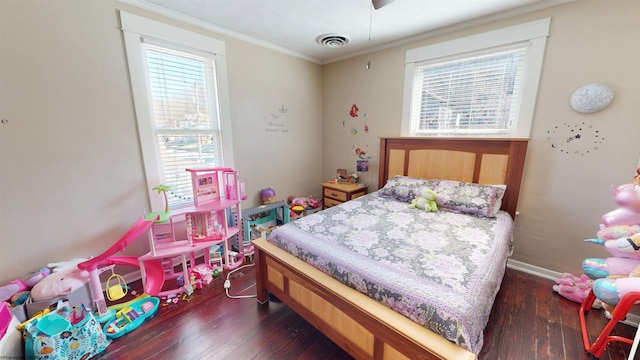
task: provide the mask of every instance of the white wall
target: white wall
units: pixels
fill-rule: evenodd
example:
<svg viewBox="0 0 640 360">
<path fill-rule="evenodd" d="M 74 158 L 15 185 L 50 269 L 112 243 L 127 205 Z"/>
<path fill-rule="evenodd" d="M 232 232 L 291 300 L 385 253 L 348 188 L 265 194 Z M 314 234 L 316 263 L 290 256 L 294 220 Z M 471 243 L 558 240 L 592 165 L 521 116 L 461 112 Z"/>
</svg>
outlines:
<svg viewBox="0 0 640 360">
<path fill-rule="evenodd" d="M 586 257 L 607 255 L 604 251 L 581 241 L 595 235 L 601 215 L 615 207 L 608 185 L 630 182 L 640 157 L 638 96 L 640 92 L 639 3 L 635 1 L 580 1 L 370 54 L 371 70 L 365 71 L 366 56 L 322 66 L 176 22 L 111 0 L 86 2 L 69 0 L 47 1 L 0 1 L 0 118 L 9 122 L 0 126 L 0 282 L 10 281 L 49 262 L 97 255 L 118 239 L 149 205 L 140 152 L 122 37 L 117 19 L 120 8 L 221 39 L 226 42 L 236 167 L 247 184 L 249 199 L 243 206 L 257 205 L 259 189 L 273 186 L 281 200 L 290 195 L 320 195 L 319 182 L 333 177 L 337 168 L 355 169 L 356 147 L 373 156 L 365 181 L 377 186 L 378 137 L 398 135 L 400 130 L 404 54 L 407 49 L 546 17 L 553 18 L 521 193 L 514 259 L 557 271 L 580 272 L 580 262 Z M 586 156 L 563 155 L 552 150 L 545 133 L 555 125 L 585 123 L 596 125 L 606 139 L 598 150 Z M 607 82 L 617 93 L 612 106 L 596 114 L 578 114 L 570 109 L 568 100 L 574 89 L 593 81 Z M 148 248 L 143 239 L 129 246 L 127 254 L 143 254 Z M 288 132 L 267 132 L 274 114 L 278 124 Z M 354 102 L 360 107 L 360 118 L 351 118 L 347 113 Z M 289 111 L 281 117 L 278 109 L 283 106 Z M 351 126 L 359 132 L 352 136 Z M 365 121 L 370 131 L 364 132 Z"/>
<path fill-rule="evenodd" d="M 249 198 L 242 206 L 248 207 L 259 203 L 258 190 L 273 186 L 281 200 L 291 194 L 304 195 L 314 192 L 319 195 L 321 152 L 321 66 L 312 63 L 167 19 L 113 0 L 87 1 L 60 0 L 59 1 L 0 1 L 0 118 L 9 121 L 0 126 L 0 283 L 16 279 L 48 263 L 98 255 L 119 238 L 149 206 L 136 125 L 123 40 L 118 21 L 118 9 L 149 17 L 226 41 L 235 165 L 247 187 Z M 268 121 L 282 104 L 290 110 L 277 120 L 287 132 L 267 133 Z M 144 237 L 127 247 L 126 254 L 140 255 L 148 251 L 148 240 Z"/>
<path fill-rule="evenodd" d="M 640 32 L 637 24 L 640 19 L 640 2 L 618 0 L 614 1 L 578 1 L 529 14 L 405 45 L 371 54 L 372 69 L 367 72 L 364 68 L 367 55 L 324 66 L 323 101 L 324 160 L 323 177 L 330 178 L 339 167 L 355 168 L 355 156 L 352 149 L 354 143 L 366 143 L 373 157 L 370 171 L 377 175 L 379 155 L 378 136 L 399 136 L 401 119 L 403 66 L 406 50 L 443 41 L 548 17 L 552 18 L 527 158 L 516 223 L 516 241 L 513 259 L 559 272 L 581 273 L 581 261 L 587 257 L 603 257 L 609 255 L 598 246 L 584 243 L 584 239 L 596 236 L 601 215 L 616 207 L 609 185 L 631 182 L 640 156 L 640 104 L 637 99 L 640 93 Z M 597 150 L 586 155 L 564 154 L 552 149 L 547 132 L 555 127 L 583 125 L 597 130 L 604 140 Z M 574 90 L 590 82 L 603 82 L 615 89 L 616 95 L 610 107 L 594 114 L 580 114 L 570 108 L 569 99 Z M 348 117 L 348 109 L 355 101 L 361 109 L 366 109 L 370 132 L 366 135 L 352 135 L 340 122 L 357 123 Z M 590 138 L 582 138 L 576 149 L 586 149 Z M 371 175 L 370 183 L 377 186 L 377 177 Z"/>
</svg>

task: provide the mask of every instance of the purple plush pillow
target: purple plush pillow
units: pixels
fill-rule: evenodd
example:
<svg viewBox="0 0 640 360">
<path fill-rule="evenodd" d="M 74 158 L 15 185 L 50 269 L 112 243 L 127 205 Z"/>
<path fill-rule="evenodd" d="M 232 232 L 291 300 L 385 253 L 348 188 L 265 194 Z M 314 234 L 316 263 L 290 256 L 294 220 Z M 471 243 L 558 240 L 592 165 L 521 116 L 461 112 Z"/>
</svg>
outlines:
<svg viewBox="0 0 640 360">
<path fill-rule="evenodd" d="M 379 190 L 379 194 L 384 197 L 393 198 L 405 202 L 409 202 L 416 197 L 421 196 L 423 187 L 427 187 L 433 190 L 441 180 L 423 179 L 397 175 L 390 179 L 389 179 L 383 188 Z"/>
<path fill-rule="evenodd" d="M 440 180 L 437 186 L 433 189 L 436 193 L 436 202 L 439 207 L 445 208 L 456 212 L 472 214 L 487 217 L 494 217 L 500 209 L 503 197 L 506 189 L 506 185 L 486 185 L 471 183 L 449 180 Z"/>
</svg>

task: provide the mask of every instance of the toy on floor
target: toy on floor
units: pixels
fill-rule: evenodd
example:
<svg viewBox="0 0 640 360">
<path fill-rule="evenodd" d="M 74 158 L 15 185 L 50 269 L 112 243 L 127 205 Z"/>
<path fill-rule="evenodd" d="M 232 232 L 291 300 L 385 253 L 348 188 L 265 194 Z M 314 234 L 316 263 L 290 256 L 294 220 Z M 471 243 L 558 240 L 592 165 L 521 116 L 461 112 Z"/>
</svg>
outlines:
<svg viewBox="0 0 640 360">
<path fill-rule="evenodd" d="M 27 274 L 21 279 L 17 279 L 1 286 L 0 287 L 0 302 L 11 302 L 13 305 L 15 301 L 14 297 L 20 298 L 24 297 L 24 294 L 44 278 L 51 273 L 50 268 L 44 267 L 36 271 L 33 271 Z M 20 303 L 14 304 L 19 305 Z"/>
<path fill-rule="evenodd" d="M 586 274 L 583 274 L 578 277 L 570 273 L 563 273 L 561 277 L 556 280 L 556 285 L 553 285 L 553 290 L 569 300 L 579 303 L 583 302 L 592 288 L 593 284 L 593 280 L 589 278 Z M 601 308 L 602 304 L 598 302 L 592 307 L 597 308 Z"/>
<path fill-rule="evenodd" d="M 89 280 L 89 274 L 87 271 L 76 268 L 67 268 L 67 269 L 52 273 L 34 286 L 31 291 L 31 298 L 35 301 L 47 300 L 66 295 L 84 286 Z"/>
<path fill-rule="evenodd" d="M 190 269 L 189 272 L 190 280 L 191 284 L 194 289 L 202 289 L 204 285 L 210 284 L 213 279 L 214 274 L 214 270 L 213 266 L 205 264 L 199 264 Z M 217 276 L 217 270 L 216 273 Z"/>
<path fill-rule="evenodd" d="M 14 295 L 24 291 L 28 288 L 22 280 L 17 279 L 10 282 L 0 287 L 0 301 L 4 302 L 9 300 Z"/>
<path fill-rule="evenodd" d="M 94 317 L 92 312 L 82 304 L 78 306 L 70 306 L 68 302 L 60 301 L 56 310 L 26 324 L 23 331 L 24 339 L 25 359 L 89 359 L 103 351 L 111 342 L 103 332 L 102 328 Z"/>
<path fill-rule="evenodd" d="M 316 209 L 321 206 L 321 203 L 313 198 L 311 194 L 309 197 L 296 197 L 292 195 L 287 198 L 287 202 L 290 208 L 289 217 L 294 219 L 302 216 L 305 210 L 311 210 Z"/>
<path fill-rule="evenodd" d="M 303 206 L 297 205 L 295 205 L 290 207 L 290 215 L 289 213 L 290 218 L 295 218 L 301 217 L 304 211 L 305 210 Z"/>
<path fill-rule="evenodd" d="M 107 337 L 113 339 L 118 338 L 138 328 L 144 321 L 157 312 L 160 302 L 158 297 L 145 297 L 133 302 L 129 305 L 122 308 L 116 312 L 116 318 L 104 325 L 103 330 Z"/>
<path fill-rule="evenodd" d="M 106 290 L 107 298 L 111 301 L 116 301 L 121 299 L 126 295 L 128 291 L 128 287 L 124 279 L 121 275 L 115 273 L 111 267 L 112 274 L 108 279 L 106 283 Z M 113 284 L 112 285 L 112 280 L 118 282 Z"/>
<path fill-rule="evenodd" d="M 628 276 L 634 269 L 640 265 L 640 260 L 631 258 L 611 257 L 606 258 L 588 258 L 583 260 L 582 267 L 585 274 L 592 279 L 596 279 L 610 277 L 619 277 Z"/>
<path fill-rule="evenodd" d="M 320 202 L 314 199 L 313 199 L 312 195 L 309 195 L 309 197 L 301 197 L 289 196 L 288 199 L 288 204 L 292 207 L 296 206 L 300 206 L 305 210 L 309 210 L 318 208 L 320 206 Z"/>
<path fill-rule="evenodd" d="M 640 291 L 640 231 L 640 182 L 640 168 L 638 168 L 632 184 L 625 184 L 613 188 L 616 202 L 620 207 L 603 215 L 601 224 L 597 239 L 590 239 L 586 241 L 603 245 L 608 252 L 614 256 L 605 259 L 591 258 L 583 260 L 583 270 L 593 281 L 593 292 L 597 298 L 610 307 L 617 305 L 621 298 L 628 293 Z"/>
<path fill-rule="evenodd" d="M 640 225 L 619 225 L 607 227 L 601 224 L 600 229 L 597 234 L 597 238 L 593 239 L 586 239 L 585 241 L 603 246 L 612 256 L 630 258 L 640 259 L 640 252 L 629 252 L 620 250 L 618 240 L 627 238 L 640 233 Z"/>
<path fill-rule="evenodd" d="M 148 218 L 140 217 L 136 222 L 125 234 L 103 253 L 83 262 L 78 263 L 77 267 L 88 272 L 90 280 L 89 281 L 93 303 L 92 307 L 97 313 L 97 317 L 98 321 L 103 322 L 112 316 L 112 312 L 107 309 L 106 302 L 99 276 L 100 272 L 108 266 L 115 265 L 125 265 L 140 268 L 140 262 L 137 256 L 114 256 L 117 252 L 122 251 L 126 248 L 128 244 L 135 240 L 148 230 L 159 217 L 158 216 Z M 145 267 L 143 283 L 145 284 L 145 292 L 153 295 L 157 294 L 161 291 L 164 280 L 164 271 L 161 265 L 157 262 L 153 260 L 148 260 L 143 262 Z"/>
</svg>

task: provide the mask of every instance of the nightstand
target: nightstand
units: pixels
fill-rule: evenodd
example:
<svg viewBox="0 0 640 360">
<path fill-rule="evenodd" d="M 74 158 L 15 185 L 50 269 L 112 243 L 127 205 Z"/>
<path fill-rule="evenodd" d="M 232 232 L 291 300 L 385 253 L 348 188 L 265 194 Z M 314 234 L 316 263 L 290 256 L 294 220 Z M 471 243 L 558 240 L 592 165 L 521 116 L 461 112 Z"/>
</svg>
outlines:
<svg viewBox="0 0 640 360">
<path fill-rule="evenodd" d="M 323 197 L 323 209 L 332 207 L 367 194 L 368 189 L 368 185 L 361 185 L 353 183 L 348 184 L 338 183 L 332 183 L 326 182 L 321 184 Z"/>
</svg>

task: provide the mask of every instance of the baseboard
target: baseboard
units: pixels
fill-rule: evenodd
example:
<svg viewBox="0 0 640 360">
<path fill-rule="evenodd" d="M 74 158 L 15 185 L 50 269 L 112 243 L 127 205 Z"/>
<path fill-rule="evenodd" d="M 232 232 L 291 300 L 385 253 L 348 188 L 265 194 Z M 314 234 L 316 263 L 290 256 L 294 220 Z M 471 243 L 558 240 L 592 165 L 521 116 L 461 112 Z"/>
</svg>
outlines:
<svg viewBox="0 0 640 360">
<path fill-rule="evenodd" d="M 507 266 L 509 268 L 543 278 L 555 281 L 562 276 L 562 273 L 554 271 L 522 262 L 512 259 L 508 259 Z M 640 316 L 632 313 L 628 313 L 626 318 L 622 323 L 635 327 L 637 327 L 640 322 Z M 610 318 L 609 313 L 606 317 Z"/>
<path fill-rule="evenodd" d="M 515 260 L 509 258 L 507 262 L 507 267 L 516 270 L 523 272 L 543 278 L 556 281 L 555 280 L 561 277 L 562 273 L 561 273 L 544 268 L 536 266 Z"/>
</svg>

